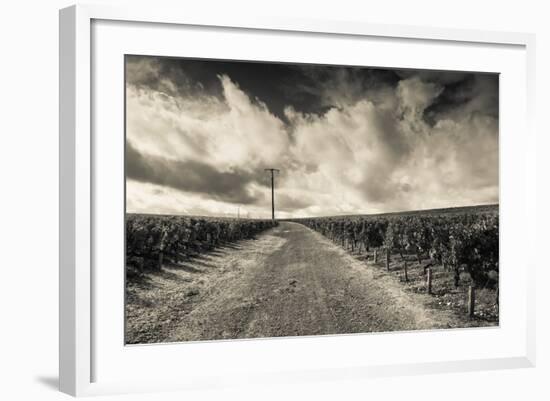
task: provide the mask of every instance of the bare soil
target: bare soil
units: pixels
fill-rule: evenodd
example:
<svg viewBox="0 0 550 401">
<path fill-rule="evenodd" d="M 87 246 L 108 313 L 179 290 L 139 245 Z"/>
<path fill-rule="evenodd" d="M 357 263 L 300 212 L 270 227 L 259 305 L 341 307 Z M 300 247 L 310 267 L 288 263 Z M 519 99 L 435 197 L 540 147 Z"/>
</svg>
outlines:
<svg viewBox="0 0 550 401">
<path fill-rule="evenodd" d="M 470 320 L 462 310 L 438 301 L 436 296 L 413 290 L 413 284 L 403 285 L 396 274 L 388 273 L 378 266 L 355 257 L 317 233 L 297 223 L 280 222 L 279 226 L 263 233 L 255 239 L 224 246 L 209 253 L 175 265 L 164 265 L 160 272 L 148 273 L 138 278 L 128 278 L 126 292 L 126 344 L 248 338 L 377 332 L 403 330 L 436 329 L 494 325 L 499 323 L 484 319 Z"/>
</svg>

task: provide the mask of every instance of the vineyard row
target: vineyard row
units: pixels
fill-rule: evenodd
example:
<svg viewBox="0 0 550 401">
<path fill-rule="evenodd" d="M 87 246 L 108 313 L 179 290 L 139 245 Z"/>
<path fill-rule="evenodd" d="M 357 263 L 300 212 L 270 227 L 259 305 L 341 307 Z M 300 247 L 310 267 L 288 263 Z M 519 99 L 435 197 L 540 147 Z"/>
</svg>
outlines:
<svg viewBox="0 0 550 401">
<path fill-rule="evenodd" d="M 320 233 L 334 242 L 354 252 L 368 252 L 373 249 L 375 260 L 381 250 L 385 253 L 387 269 L 393 253 L 401 256 L 401 260 L 405 260 L 405 255 L 413 255 L 420 265 L 424 262 L 425 270 L 431 266 L 437 264 L 454 273 L 454 284 L 458 287 L 461 271 L 468 272 L 475 285 L 485 287 L 498 285 L 499 255 L 499 224 L 498 213 L 492 212 L 477 213 L 422 215 L 364 216 L 330 217 L 299 219 L 291 220 L 302 224 Z"/>
<path fill-rule="evenodd" d="M 169 261 L 175 263 L 182 261 L 192 255 L 203 253 L 225 244 L 251 238 L 277 224 L 271 220 L 235 219 L 225 218 L 199 218 L 179 216 L 150 215 L 128 214 L 126 218 L 126 264 L 130 272 L 141 272 L 145 270 L 158 270 L 164 261 Z"/>
</svg>

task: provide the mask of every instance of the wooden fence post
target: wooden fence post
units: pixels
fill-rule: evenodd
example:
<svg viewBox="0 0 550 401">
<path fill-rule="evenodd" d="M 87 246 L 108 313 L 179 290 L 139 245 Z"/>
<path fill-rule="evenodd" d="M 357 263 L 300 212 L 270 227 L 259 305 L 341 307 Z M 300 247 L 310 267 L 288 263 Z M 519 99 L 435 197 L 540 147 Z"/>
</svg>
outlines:
<svg viewBox="0 0 550 401">
<path fill-rule="evenodd" d="M 388 272 L 390 269 L 389 265 L 390 263 L 390 256 L 389 247 L 386 247 L 386 268 Z"/>
<path fill-rule="evenodd" d="M 475 302 L 475 290 L 474 286 L 470 285 L 469 287 L 468 298 L 468 314 L 470 318 L 474 318 Z"/>
<path fill-rule="evenodd" d="M 161 270 L 163 263 L 163 252 L 161 252 L 163 251 L 159 252 L 158 261 L 158 269 Z"/>
<path fill-rule="evenodd" d="M 427 292 L 428 294 L 432 294 L 432 270 L 433 269 L 429 268 L 427 270 Z"/>
<path fill-rule="evenodd" d="M 377 249 L 374 249 L 374 263 L 377 263 Z"/>
</svg>

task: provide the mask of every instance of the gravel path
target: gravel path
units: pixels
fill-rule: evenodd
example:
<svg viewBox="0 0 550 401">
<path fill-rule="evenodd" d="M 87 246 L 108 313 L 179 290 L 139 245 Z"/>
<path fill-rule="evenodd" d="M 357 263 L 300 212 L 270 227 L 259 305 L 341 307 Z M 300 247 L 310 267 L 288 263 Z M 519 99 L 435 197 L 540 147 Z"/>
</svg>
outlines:
<svg viewBox="0 0 550 401">
<path fill-rule="evenodd" d="M 428 308 L 429 298 L 425 295 L 405 292 L 394 278 L 377 272 L 375 268 L 357 260 L 319 234 L 297 223 L 281 222 L 279 226 L 266 232 L 255 239 L 217 249 L 208 254 L 174 266 L 164 266 L 161 272 L 149 274 L 137 282 L 129 281 L 127 285 L 127 343 L 174 342 L 178 341 L 352 333 L 457 327 L 458 323 L 451 311 Z"/>
</svg>

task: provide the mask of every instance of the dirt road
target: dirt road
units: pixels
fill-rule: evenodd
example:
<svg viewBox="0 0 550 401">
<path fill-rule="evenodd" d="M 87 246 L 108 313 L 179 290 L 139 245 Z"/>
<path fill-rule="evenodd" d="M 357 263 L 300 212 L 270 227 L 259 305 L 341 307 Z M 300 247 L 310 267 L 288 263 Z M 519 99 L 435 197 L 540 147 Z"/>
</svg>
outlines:
<svg viewBox="0 0 550 401">
<path fill-rule="evenodd" d="M 174 266 L 164 266 L 161 272 L 150 274 L 136 282 L 130 281 L 127 286 L 127 343 L 173 342 L 177 341 L 351 333 L 456 327 L 452 312 L 428 308 L 427 296 L 405 292 L 394 278 L 381 273 L 366 263 L 357 260 L 322 236 L 299 224 L 282 221 L 279 226 L 264 233 L 254 240 L 245 241 L 218 249 L 208 254 Z"/>
</svg>

